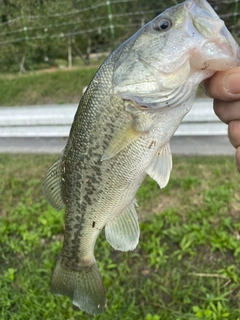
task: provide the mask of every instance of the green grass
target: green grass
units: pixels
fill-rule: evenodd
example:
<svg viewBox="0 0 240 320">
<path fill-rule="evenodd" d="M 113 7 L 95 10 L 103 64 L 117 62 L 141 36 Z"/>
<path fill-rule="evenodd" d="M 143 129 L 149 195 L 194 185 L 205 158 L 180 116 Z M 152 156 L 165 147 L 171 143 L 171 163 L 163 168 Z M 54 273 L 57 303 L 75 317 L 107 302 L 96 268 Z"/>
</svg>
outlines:
<svg viewBox="0 0 240 320">
<path fill-rule="evenodd" d="M 49 291 L 49 282 L 54 262 L 62 246 L 64 212 L 52 209 L 43 198 L 41 191 L 41 180 L 44 173 L 55 157 L 47 155 L 0 155 L 0 271 L 0 319 L 9 320 L 61 319 L 142 320 L 222 320 L 240 320 L 240 273 L 239 269 L 240 257 L 240 176 L 237 172 L 234 159 L 227 157 L 210 158 L 204 157 L 175 157 L 173 169 L 169 185 L 161 191 L 154 181 L 147 178 L 137 194 L 141 233 L 140 243 L 135 251 L 124 253 L 114 251 L 107 242 L 102 234 L 98 240 L 95 253 L 107 292 L 108 307 L 103 315 L 95 317 L 90 316 L 73 307 L 68 298 L 51 295 Z"/>
<path fill-rule="evenodd" d="M 29 105 L 53 103 L 69 103 L 74 102 L 78 103 L 82 94 L 83 88 L 88 85 L 97 70 L 96 66 L 77 69 L 52 71 L 47 72 L 31 73 L 24 75 L 5 75 L 0 77 L 0 105 L 4 106 L 25 105 Z"/>
<path fill-rule="evenodd" d="M 23 75 L 15 74 L 0 74 L 0 106 L 12 106 L 31 105 L 52 104 L 75 103 L 79 103 L 84 87 L 88 85 L 95 74 L 102 60 L 100 61 L 95 61 L 95 65 L 89 66 L 81 66 L 76 69 L 52 70 L 52 69 L 36 72 L 27 73 Z M 197 96 L 200 97 L 206 97 L 201 86 L 199 86 Z"/>
</svg>

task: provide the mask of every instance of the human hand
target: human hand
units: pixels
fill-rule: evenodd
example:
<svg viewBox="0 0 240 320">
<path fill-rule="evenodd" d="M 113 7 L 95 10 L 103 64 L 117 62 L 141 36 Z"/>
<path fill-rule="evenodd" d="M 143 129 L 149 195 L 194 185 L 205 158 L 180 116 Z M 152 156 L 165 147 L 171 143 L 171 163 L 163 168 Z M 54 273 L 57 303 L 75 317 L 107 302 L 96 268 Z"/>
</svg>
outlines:
<svg viewBox="0 0 240 320">
<path fill-rule="evenodd" d="M 236 161 L 237 167 L 240 173 L 240 67 L 236 67 L 224 72 L 218 72 L 212 77 L 204 81 L 204 85 L 205 89 L 207 95 L 214 99 L 214 110 L 217 116 L 224 122 L 228 125 L 228 133 L 229 139 L 232 144 L 236 149 Z"/>
</svg>

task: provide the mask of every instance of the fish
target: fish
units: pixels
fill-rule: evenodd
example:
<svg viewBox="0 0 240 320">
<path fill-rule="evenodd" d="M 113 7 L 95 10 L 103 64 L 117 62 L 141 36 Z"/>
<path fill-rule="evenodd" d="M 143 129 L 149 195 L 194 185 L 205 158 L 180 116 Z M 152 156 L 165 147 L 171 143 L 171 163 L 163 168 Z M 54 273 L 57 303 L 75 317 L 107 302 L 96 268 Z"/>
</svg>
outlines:
<svg viewBox="0 0 240 320">
<path fill-rule="evenodd" d="M 94 247 L 100 233 L 104 228 L 106 239 L 114 249 L 122 251 L 134 250 L 138 244 L 140 235 L 135 196 L 146 175 L 152 177 L 162 189 L 168 184 L 172 167 L 172 156 L 169 142 L 185 115 L 190 111 L 199 85 L 202 81 L 217 72 L 237 66 L 239 62 L 239 47 L 221 19 L 205 0 L 187 0 L 166 10 L 144 26 L 112 52 L 99 69 L 81 99 L 74 118 L 67 143 L 61 155 L 48 170 L 43 180 L 43 193 L 51 205 L 58 210 L 65 207 L 65 228 L 63 245 L 52 274 L 50 289 L 53 294 L 69 296 L 75 306 L 92 315 L 104 313 L 106 306 L 105 288 L 94 255 Z"/>
</svg>

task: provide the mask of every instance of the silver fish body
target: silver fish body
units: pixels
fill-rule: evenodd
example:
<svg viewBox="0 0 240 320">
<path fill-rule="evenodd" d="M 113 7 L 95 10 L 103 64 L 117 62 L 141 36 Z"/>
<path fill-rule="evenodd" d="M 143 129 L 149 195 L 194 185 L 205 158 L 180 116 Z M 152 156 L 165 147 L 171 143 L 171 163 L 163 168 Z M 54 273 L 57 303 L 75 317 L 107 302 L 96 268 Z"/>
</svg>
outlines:
<svg viewBox="0 0 240 320">
<path fill-rule="evenodd" d="M 218 16 L 205 0 L 189 0 L 167 10 L 146 25 L 114 51 L 101 66 L 81 100 L 73 122 L 68 142 L 61 156 L 47 172 L 43 182 L 43 192 L 50 203 L 57 209 L 66 207 L 64 243 L 62 251 L 57 261 L 51 280 L 51 292 L 67 296 L 81 309 L 91 314 L 103 313 L 106 304 L 104 288 L 94 256 L 94 246 L 100 232 L 105 228 L 106 238 L 115 249 L 123 251 L 133 250 L 137 245 L 139 238 L 139 228 L 135 206 L 135 195 L 147 173 L 157 181 L 161 188 L 167 185 L 172 167 L 172 161 L 169 141 L 179 125 L 182 119 L 191 108 L 199 83 L 219 70 L 225 70 L 238 65 L 238 46 Z"/>
</svg>

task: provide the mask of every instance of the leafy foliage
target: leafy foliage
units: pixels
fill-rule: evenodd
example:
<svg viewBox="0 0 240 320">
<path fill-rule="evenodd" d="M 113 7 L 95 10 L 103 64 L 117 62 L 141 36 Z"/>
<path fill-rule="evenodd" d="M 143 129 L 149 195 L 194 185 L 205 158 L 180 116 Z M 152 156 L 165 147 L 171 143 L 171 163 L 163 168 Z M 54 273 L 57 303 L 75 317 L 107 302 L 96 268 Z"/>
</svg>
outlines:
<svg viewBox="0 0 240 320">
<path fill-rule="evenodd" d="M 74 0 L 70 1 L 62 0 L 55 1 L 37 0 L 1 0 L 0 24 L 1 28 L 0 37 L 1 52 L 0 59 L 0 72 L 13 72 L 20 71 L 21 73 L 51 67 L 63 66 L 68 64 L 67 60 L 69 55 L 80 58 L 84 64 L 88 64 L 90 53 L 109 52 L 133 34 L 142 26 L 168 7 L 183 2 L 179 0 L 163 1 L 150 0 L 152 1 L 134 0 L 125 1 L 119 0 L 110 1 L 94 0 Z M 239 36 L 238 25 L 239 1 L 209 0 L 210 3 L 226 23 L 235 36 Z M 59 64 L 59 60 L 65 62 Z"/>
</svg>

